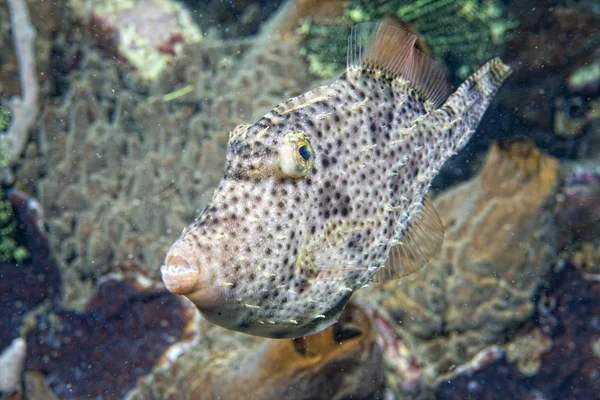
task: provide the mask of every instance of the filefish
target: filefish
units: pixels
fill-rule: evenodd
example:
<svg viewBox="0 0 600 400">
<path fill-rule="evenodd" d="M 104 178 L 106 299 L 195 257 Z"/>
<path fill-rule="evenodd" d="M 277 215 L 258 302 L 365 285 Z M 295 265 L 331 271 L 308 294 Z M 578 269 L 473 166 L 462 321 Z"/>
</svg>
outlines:
<svg viewBox="0 0 600 400">
<path fill-rule="evenodd" d="M 370 283 L 398 279 L 423 267 L 441 248 L 445 230 L 427 194 L 430 184 L 446 160 L 465 146 L 501 84 L 510 73 L 510 68 L 496 58 L 488 62 L 451 94 L 442 70 L 415 47 L 417 37 L 398 27 L 384 23 L 356 25 L 349 35 L 347 69 L 336 81 L 283 102 L 253 124 L 237 126 L 230 134 L 224 175 L 206 208 L 172 245 L 161 268 L 162 281 L 171 292 L 189 298 L 209 321 L 226 328 L 258 336 L 277 338 L 301 337 L 319 332 L 336 322 L 344 306 L 355 291 Z"/>
</svg>

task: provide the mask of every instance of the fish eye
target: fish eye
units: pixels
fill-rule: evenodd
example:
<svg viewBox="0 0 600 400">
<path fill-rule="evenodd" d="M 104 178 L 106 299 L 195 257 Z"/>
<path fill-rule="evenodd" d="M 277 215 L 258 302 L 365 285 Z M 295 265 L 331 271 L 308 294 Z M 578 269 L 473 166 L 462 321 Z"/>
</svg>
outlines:
<svg viewBox="0 0 600 400">
<path fill-rule="evenodd" d="M 302 157 L 304 161 L 308 161 L 311 159 L 312 155 L 312 149 L 306 143 L 298 148 L 298 152 L 301 157 Z"/>
<path fill-rule="evenodd" d="M 280 166 L 283 173 L 288 176 L 295 178 L 300 178 L 306 176 L 311 169 L 314 156 L 314 152 L 309 140 L 305 135 L 300 133 L 300 134 L 281 144 L 279 149 L 280 161 Z"/>
</svg>

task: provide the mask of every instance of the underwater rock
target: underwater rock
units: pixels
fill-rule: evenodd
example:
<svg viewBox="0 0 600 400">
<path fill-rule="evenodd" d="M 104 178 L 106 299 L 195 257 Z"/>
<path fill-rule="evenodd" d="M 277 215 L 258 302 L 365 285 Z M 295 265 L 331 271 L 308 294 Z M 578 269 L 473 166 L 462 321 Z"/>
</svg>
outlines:
<svg viewBox="0 0 600 400">
<path fill-rule="evenodd" d="M 13 208 L 17 222 L 15 234 L 15 241 L 27 250 L 29 257 L 20 263 L 13 261 L 0 262 L 0 296 L 2 303 L 0 310 L 0 351 L 6 347 L 19 335 L 19 331 L 28 313 L 45 304 L 55 303 L 59 299 L 61 292 L 61 276 L 57 265 L 51 252 L 49 240 L 43 228 L 41 208 L 36 200 L 16 190 L 11 190 L 8 195 L 8 199 Z"/>
<path fill-rule="evenodd" d="M 169 365 L 198 340 L 198 315 L 192 306 L 166 291 L 163 286 L 137 275 L 111 275 L 102 279 L 83 313 L 58 307 L 45 314 L 36 316 L 34 325 L 27 329 L 28 354 L 26 366 L 27 371 L 38 371 L 42 373 L 53 392 L 61 399 L 72 399 L 85 397 L 122 398 L 135 384 L 138 378 L 148 373 L 156 366 L 164 367 Z"/>
<path fill-rule="evenodd" d="M 243 398 L 250 395 L 252 399 L 324 399 L 373 399 L 378 397 L 383 389 L 383 383 L 381 351 L 375 342 L 375 327 L 367 315 L 355 306 L 348 304 L 337 323 L 318 334 L 301 338 L 276 340 L 255 338 L 250 346 L 237 346 L 237 350 L 219 353 L 213 350 L 211 357 L 199 356 L 191 352 L 184 355 L 168 368 L 155 370 L 153 374 L 139 381 L 137 388 L 128 394 L 127 400 L 147 399 L 182 398 L 205 400 L 219 399 L 224 400 Z M 216 332 L 224 336 L 244 336 L 221 328 L 216 328 Z"/>
<path fill-rule="evenodd" d="M 550 0 L 535 0 L 527 3 L 512 1 L 510 7 L 519 18 L 519 33 L 510 38 L 505 47 L 501 57 L 516 71 L 510 82 L 499 98 L 503 107 L 505 131 L 513 135 L 521 135 L 534 139 L 538 146 L 554 156 L 576 158 L 588 147 L 589 136 L 584 133 L 591 130 L 590 123 L 594 117 L 593 106 L 589 100 L 593 100 L 594 95 L 588 99 L 579 92 L 578 82 L 588 82 L 589 76 L 586 71 L 583 81 L 579 72 L 586 66 L 596 63 L 599 56 L 600 37 L 597 33 L 600 22 L 600 14 L 596 10 L 597 4 L 588 1 L 563 3 Z M 596 117 L 596 132 L 600 125 Z M 576 82 L 571 81 L 573 76 L 577 77 Z"/>
<path fill-rule="evenodd" d="M 491 399 L 495 398 L 528 399 L 534 398 L 553 399 L 596 399 L 600 390 L 600 359 L 594 351 L 594 346 L 600 334 L 600 282 L 587 280 L 570 265 L 551 277 L 551 286 L 546 295 L 546 302 L 550 299 L 551 308 L 538 303 L 538 310 L 532 321 L 535 326 L 532 331 L 521 333 L 513 342 L 519 342 L 523 336 L 535 335 L 540 336 L 539 332 L 544 332 L 541 344 L 530 342 L 531 346 L 543 348 L 538 360 L 539 366 L 529 374 L 522 372 L 518 365 L 505 358 L 501 358 L 467 374 L 462 374 L 442 381 L 436 392 L 436 399 Z M 551 348 L 542 343 L 552 342 Z"/>
<path fill-rule="evenodd" d="M 594 161 L 576 163 L 565 167 L 566 173 L 565 181 L 557 195 L 557 203 L 555 209 L 556 216 L 565 236 L 565 248 L 574 238 L 576 242 L 595 240 L 600 234 L 600 166 Z"/>
<path fill-rule="evenodd" d="M 168 64 L 172 62 L 175 55 L 180 54 L 184 43 L 198 43 L 201 39 L 202 35 L 199 29 L 192 20 L 190 12 L 179 2 L 170 0 L 135 0 L 123 2 L 108 2 L 104 0 L 88 0 L 84 1 L 72 0 L 71 6 L 76 16 L 87 22 L 89 27 L 96 36 L 104 36 L 105 48 L 112 48 L 116 50 L 118 56 L 125 60 L 136 69 L 144 79 L 155 79 Z"/>
<path fill-rule="evenodd" d="M 6 348 L 0 353 L 0 395 L 4 393 L 8 394 L 22 391 L 21 376 L 22 375 L 25 362 L 27 345 L 22 338 L 17 338 Z"/>
<path fill-rule="evenodd" d="M 558 160 L 544 155 L 530 142 L 518 140 L 495 143 L 491 148 L 484 166 L 476 177 L 438 196 L 434 202 L 446 229 L 445 240 L 440 254 L 426 268 L 395 283 L 385 284 L 384 289 L 364 290 L 358 292 L 360 302 L 370 305 L 396 323 L 397 334 L 406 344 L 423 370 L 423 384 L 431 384 L 430 380 L 469 360 L 482 349 L 505 339 L 508 332 L 530 317 L 534 311 L 534 296 L 548 270 L 557 257 L 556 247 L 558 232 L 554 225 L 551 206 L 557 186 Z"/>
<path fill-rule="evenodd" d="M 65 304 L 81 309 L 92 291 L 94 280 L 129 263 L 139 266 L 148 277 L 159 279 L 159 267 L 170 245 L 181 231 L 207 203 L 223 172 L 229 131 L 237 125 L 262 114 L 283 99 L 298 94 L 311 83 L 299 55 L 296 39 L 280 40 L 270 35 L 280 27 L 276 19 L 257 37 L 241 40 L 220 41 L 207 37 L 195 46 L 184 46 L 181 55 L 152 83 L 141 81 L 124 66 L 113 60 L 105 60 L 95 51 L 87 50 L 80 68 L 69 75 L 69 86 L 64 96 L 44 108 L 38 121 L 36 141 L 29 145 L 22 166 L 16 173 L 17 185 L 37 194 L 47 215 L 47 225 L 53 248 L 64 274 Z"/>
</svg>

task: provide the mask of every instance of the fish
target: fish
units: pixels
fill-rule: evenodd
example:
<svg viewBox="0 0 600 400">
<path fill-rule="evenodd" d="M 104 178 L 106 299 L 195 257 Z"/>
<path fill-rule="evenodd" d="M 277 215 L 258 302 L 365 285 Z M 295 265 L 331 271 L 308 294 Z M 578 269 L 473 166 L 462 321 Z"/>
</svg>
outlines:
<svg viewBox="0 0 600 400">
<path fill-rule="evenodd" d="M 399 279 L 420 269 L 441 249 L 445 230 L 429 196 L 430 184 L 446 160 L 462 149 L 473 134 L 491 101 L 512 70 L 497 57 L 489 61 L 451 93 L 443 69 L 415 47 L 417 37 L 394 25 L 381 22 L 359 24 L 352 28 L 348 41 L 347 68 L 336 81 L 282 102 L 255 123 L 238 126 L 230 133 L 224 174 L 208 205 L 171 246 L 161 267 L 162 281 L 172 293 L 187 297 L 208 321 L 229 329 L 267 338 L 296 338 L 318 333 L 336 322 L 342 310 L 355 291 L 368 285 Z"/>
</svg>

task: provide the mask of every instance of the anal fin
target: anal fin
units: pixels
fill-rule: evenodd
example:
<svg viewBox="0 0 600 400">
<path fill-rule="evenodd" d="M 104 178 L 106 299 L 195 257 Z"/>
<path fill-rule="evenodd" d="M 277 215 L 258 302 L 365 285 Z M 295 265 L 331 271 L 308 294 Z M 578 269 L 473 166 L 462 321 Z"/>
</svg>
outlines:
<svg viewBox="0 0 600 400">
<path fill-rule="evenodd" d="M 372 282 L 377 283 L 381 283 L 390 280 L 398 279 L 411 274 L 423 268 L 429 261 L 433 257 L 438 254 L 441 249 L 444 238 L 444 228 L 441 220 L 431 201 L 429 193 L 424 200 L 422 207 L 418 215 L 415 216 L 406 228 L 399 244 L 391 248 L 386 264 L 379 269 L 372 278 Z"/>
</svg>

